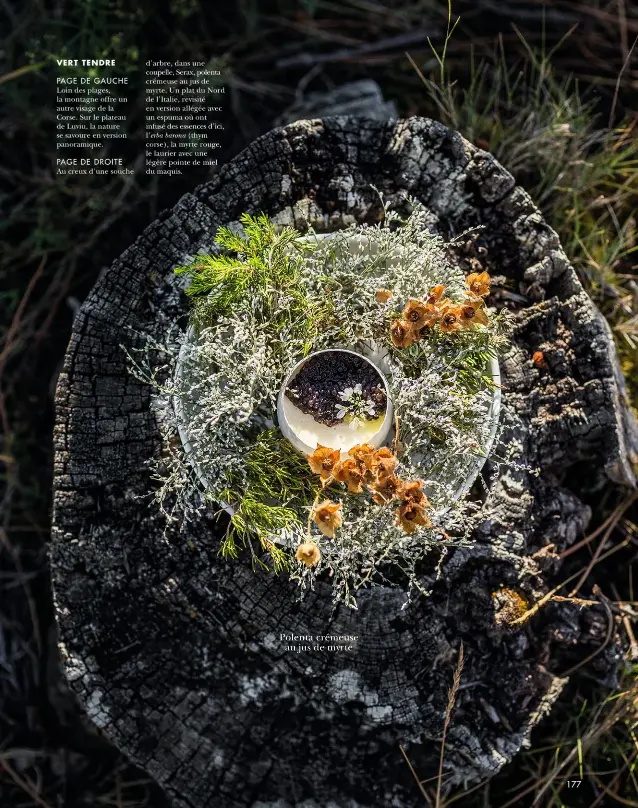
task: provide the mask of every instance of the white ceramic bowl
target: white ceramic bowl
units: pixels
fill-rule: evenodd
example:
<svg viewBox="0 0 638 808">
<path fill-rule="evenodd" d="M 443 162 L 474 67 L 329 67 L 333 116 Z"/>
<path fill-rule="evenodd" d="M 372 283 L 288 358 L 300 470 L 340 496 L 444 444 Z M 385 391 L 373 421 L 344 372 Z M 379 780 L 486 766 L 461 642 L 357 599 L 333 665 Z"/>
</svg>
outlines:
<svg viewBox="0 0 638 808">
<path fill-rule="evenodd" d="M 384 444 L 393 426 L 393 408 L 388 383 L 380 369 L 367 357 L 352 350 L 336 348 L 327 349 L 310 354 L 295 365 L 285 380 L 279 393 L 277 404 L 277 416 L 279 429 L 296 449 L 306 455 L 312 454 L 318 444 L 334 449 L 340 448 L 342 456 L 346 456 L 350 448 L 359 443 L 368 443 L 377 448 Z M 319 424 L 309 415 L 303 415 L 285 393 L 302 367 L 314 356 L 333 353 L 347 353 L 362 359 L 373 367 L 383 381 L 387 402 L 384 418 L 377 431 L 362 438 L 359 430 L 341 427 L 337 433 L 334 428 Z M 290 421 L 295 410 L 303 417 L 298 417 L 298 422 L 304 420 L 314 422 L 312 428 L 317 434 L 315 446 L 303 441 L 303 432 Z M 338 434 L 340 438 L 333 437 Z"/>
</svg>

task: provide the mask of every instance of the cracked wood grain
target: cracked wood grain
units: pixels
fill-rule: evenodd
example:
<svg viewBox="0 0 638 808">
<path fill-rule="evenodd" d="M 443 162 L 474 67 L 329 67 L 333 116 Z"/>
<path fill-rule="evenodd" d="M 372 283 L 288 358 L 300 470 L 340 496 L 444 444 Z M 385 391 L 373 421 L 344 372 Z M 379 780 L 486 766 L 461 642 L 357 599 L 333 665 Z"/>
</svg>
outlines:
<svg viewBox="0 0 638 808">
<path fill-rule="evenodd" d="M 440 124 L 422 118 L 385 122 L 338 117 L 298 122 L 266 134 L 150 226 L 97 283 L 77 316 L 56 398 L 54 524 L 51 558 L 63 670 L 86 715 L 129 757 L 157 779 L 175 805 L 184 808 L 368 808 L 413 806 L 421 797 L 399 750 L 402 744 L 422 779 L 436 773 L 447 695 L 461 640 L 466 651 L 463 681 L 448 734 L 444 769 L 446 785 L 469 783 L 493 774 L 516 754 L 565 684 L 560 673 L 599 645 L 606 631 L 605 610 L 550 603 L 522 629 L 510 630 L 496 612 L 492 592 L 509 585 L 533 603 L 560 581 L 560 552 L 581 534 L 591 515 L 581 496 L 611 480 L 634 486 L 630 460 L 638 444 L 609 330 L 580 284 L 555 234 L 514 179 L 490 156 Z M 399 207 L 406 192 L 420 199 L 430 212 L 431 227 L 448 239 L 481 224 L 482 262 L 489 271 L 506 279 L 510 293 L 529 302 L 517 310 L 514 340 L 501 364 L 508 415 L 504 439 L 515 446 L 519 463 L 540 471 L 486 466 L 489 516 L 477 531 L 475 548 L 450 551 L 432 595 L 401 609 L 406 593 L 379 585 L 360 594 L 358 611 L 332 607 L 327 584 L 299 602 L 295 583 L 251 570 L 249 558 L 227 563 L 216 553 L 223 525 L 206 515 L 180 532 L 167 526 L 147 501 L 152 484 L 146 463 L 162 449 L 149 390 L 129 375 L 122 346 L 135 347 L 139 329 L 161 338 L 169 323 L 187 313 L 187 303 L 172 270 L 188 256 L 211 247 L 218 225 L 236 222 L 241 213 L 266 211 L 279 222 L 326 231 L 379 217 L 379 201 L 372 185 Z M 357 634 L 356 649 L 341 654 L 284 652 L 280 634 Z M 594 676 L 613 683 L 619 652 L 613 641 L 592 663 Z M 459 247 L 454 256 L 467 269 L 468 255 Z M 545 355 L 542 369 L 531 360 L 537 350 Z M 423 571 L 424 587 L 433 580 L 433 570 Z"/>
</svg>

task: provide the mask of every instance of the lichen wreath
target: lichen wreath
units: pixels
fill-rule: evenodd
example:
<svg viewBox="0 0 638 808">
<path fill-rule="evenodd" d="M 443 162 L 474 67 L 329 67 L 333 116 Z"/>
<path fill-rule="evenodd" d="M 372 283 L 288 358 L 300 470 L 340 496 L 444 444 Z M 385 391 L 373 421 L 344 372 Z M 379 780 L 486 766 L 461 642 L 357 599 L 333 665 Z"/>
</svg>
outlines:
<svg viewBox="0 0 638 808">
<path fill-rule="evenodd" d="M 197 255 L 175 271 L 187 279 L 187 293 L 193 301 L 188 328 L 163 348 L 170 356 L 171 375 L 160 383 L 149 359 L 131 358 L 132 372 L 155 384 L 167 445 L 155 501 L 174 518 L 180 513 L 194 519 L 198 508 L 219 506 L 231 516 L 219 552 L 232 559 L 247 547 L 255 566 L 285 571 L 305 589 L 320 575 L 331 582 L 335 599 L 356 607 L 356 590 L 367 583 L 408 581 L 408 592 L 417 587 L 416 565 L 431 553 L 433 558 L 450 546 L 467 545 L 481 506 L 464 498 L 494 444 L 500 405 L 498 355 L 508 340 L 507 312 L 493 313 L 486 304 L 491 279 L 485 270 L 466 275 L 450 263 L 445 242 L 429 230 L 423 208 L 413 199 L 409 216 L 403 218 L 387 208 L 380 224 L 354 226 L 329 234 L 301 234 L 290 227 L 278 228 L 265 215 L 241 217 L 241 229 L 219 228 L 213 253 Z"/>
</svg>

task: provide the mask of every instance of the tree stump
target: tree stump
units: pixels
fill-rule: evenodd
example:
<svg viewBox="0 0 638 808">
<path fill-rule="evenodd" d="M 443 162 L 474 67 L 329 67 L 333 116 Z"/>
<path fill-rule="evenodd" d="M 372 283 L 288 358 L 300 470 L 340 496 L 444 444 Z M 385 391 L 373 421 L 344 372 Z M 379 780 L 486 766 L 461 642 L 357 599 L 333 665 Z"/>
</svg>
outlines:
<svg viewBox="0 0 638 808">
<path fill-rule="evenodd" d="M 414 806 L 421 796 L 399 749 L 402 744 L 421 779 L 436 775 L 449 688 L 463 642 L 465 663 L 445 747 L 444 785 L 466 784 L 494 774 L 518 752 L 568 679 L 563 674 L 602 645 L 590 668 L 602 680 L 614 682 L 618 645 L 605 642 L 609 619 L 604 608 L 552 601 L 519 625 L 511 622 L 561 581 L 559 554 L 583 532 L 591 513 L 580 498 L 609 479 L 635 486 L 630 460 L 638 445 L 609 328 L 581 286 L 555 235 L 525 192 L 493 158 L 441 124 L 423 118 L 386 122 L 337 117 L 297 122 L 264 135 L 152 224 L 100 279 L 78 314 L 57 391 L 54 536 L 50 554 L 65 675 L 88 716 L 124 753 L 158 780 L 176 806 L 192 808 L 369 808 Z M 248 554 L 233 563 L 217 555 L 223 527 L 208 516 L 179 530 L 167 526 L 147 497 L 153 486 L 147 462 L 163 451 L 150 390 L 129 375 L 124 348 L 136 347 L 140 330 L 162 338 L 170 322 L 187 313 L 187 302 L 173 268 L 198 251 L 210 249 L 218 226 L 235 222 L 242 212 L 266 212 L 280 222 L 326 231 L 379 217 L 379 202 L 372 185 L 399 206 L 407 192 L 430 210 L 432 226 L 447 239 L 481 225 L 479 240 L 454 249 L 467 272 L 481 264 L 497 279 L 490 303 L 513 305 L 516 326 L 512 345 L 501 362 L 507 422 L 503 439 L 516 447 L 517 464 L 508 468 L 486 464 L 489 516 L 476 533 L 474 548 L 450 551 L 430 597 L 414 599 L 404 610 L 405 591 L 377 585 L 359 593 L 359 609 L 333 608 L 327 583 L 299 601 L 297 586 L 285 577 L 252 570 Z M 339 653 L 284 650 L 289 635 L 356 635 L 354 647 Z M 422 576 L 426 589 L 436 579 L 433 569 Z"/>
</svg>

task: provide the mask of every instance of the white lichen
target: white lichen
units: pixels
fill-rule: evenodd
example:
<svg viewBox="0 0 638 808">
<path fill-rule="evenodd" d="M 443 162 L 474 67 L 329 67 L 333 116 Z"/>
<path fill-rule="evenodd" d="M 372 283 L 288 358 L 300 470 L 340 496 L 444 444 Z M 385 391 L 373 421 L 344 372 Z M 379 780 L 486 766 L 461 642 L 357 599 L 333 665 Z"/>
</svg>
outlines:
<svg viewBox="0 0 638 808">
<path fill-rule="evenodd" d="M 258 531 L 263 547 L 272 541 L 292 550 L 310 538 L 322 549 L 320 565 L 309 568 L 293 562 L 290 574 L 304 589 L 328 569 L 335 599 L 356 606 L 355 590 L 370 581 L 408 581 L 408 591 L 424 591 L 415 570 L 418 563 L 431 552 L 433 572 L 442 547 L 467 543 L 481 506 L 456 500 L 459 486 L 487 451 L 492 423 L 488 417 L 493 398 L 485 363 L 505 342 L 504 318 L 491 316 L 489 325 L 456 335 L 424 339 L 407 349 L 395 349 L 388 337 L 390 323 L 410 298 L 424 298 L 435 284 L 445 284 L 447 297 L 460 301 L 466 288 L 463 272 L 449 262 L 442 239 L 427 230 L 425 210 L 417 203 L 405 222 L 389 210 L 382 224 L 353 226 L 313 246 L 292 241 L 286 249 L 296 283 L 267 287 L 258 295 L 245 297 L 212 322 L 178 335 L 172 333 L 164 345 L 148 344 L 143 354 L 130 361 L 133 372 L 156 389 L 154 403 L 165 438 L 165 456 L 157 467 L 162 481 L 155 498 L 172 519 L 178 512 L 187 519 L 214 503 L 237 507 L 226 498 L 250 485 L 250 452 L 259 436 L 276 424 L 277 398 L 283 381 L 297 362 L 311 351 L 344 346 L 376 358 L 386 378 L 399 425 L 401 479 L 420 479 L 433 504 L 433 528 L 421 528 L 408 535 L 397 526 L 392 505 L 376 505 L 369 494 L 349 495 L 331 488 L 331 496 L 342 502 L 343 525 L 330 540 L 310 521 L 314 497 L 278 502 L 272 528 Z M 366 402 L 354 390 L 343 390 L 343 415 L 363 416 Z M 391 291 L 393 297 L 380 304 L 376 297 L 380 286 Z"/>
</svg>

